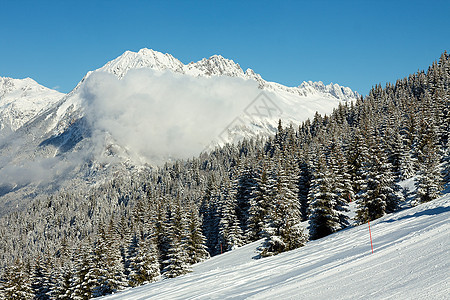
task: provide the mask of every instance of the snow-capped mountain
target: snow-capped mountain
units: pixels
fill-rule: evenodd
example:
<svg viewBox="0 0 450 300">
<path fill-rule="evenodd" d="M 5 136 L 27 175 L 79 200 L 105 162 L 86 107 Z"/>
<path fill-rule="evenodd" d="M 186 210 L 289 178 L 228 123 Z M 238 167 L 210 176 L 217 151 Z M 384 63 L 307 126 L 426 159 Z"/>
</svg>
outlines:
<svg viewBox="0 0 450 300">
<path fill-rule="evenodd" d="M 242 83 L 253 83 L 258 86 L 260 92 L 266 93 L 262 95 L 255 94 L 242 100 L 245 104 L 236 115 L 230 116 L 228 122 L 220 125 L 216 132 L 216 136 L 211 143 L 202 141 L 206 149 L 229 142 L 235 142 L 245 137 L 250 137 L 260 134 L 265 135 L 274 133 L 279 119 L 283 119 L 286 124 L 292 123 L 296 125 L 313 116 L 316 111 L 322 114 L 329 114 L 340 102 L 355 101 L 360 95 L 347 87 L 342 87 L 337 84 L 325 85 L 321 82 L 303 82 L 297 87 L 287 87 L 277 83 L 265 81 L 260 75 L 249 69 L 244 72 L 238 64 L 219 55 L 214 55 L 207 59 L 205 58 L 197 62 L 192 62 L 186 65 L 169 54 L 165 54 L 149 49 L 142 49 L 137 52 L 128 51 L 96 70 L 88 73 L 72 92 L 67 95 L 64 100 L 57 105 L 52 113 L 52 124 L 47 131 L 55 135 L 62 134 L 68 124 L 84 114 L 84 100 L 83 89 L 91 76 L 104 72 L 112 74 L 121 81 L 132 70 L 150 70 L 158 72 L 154 75 L 168 72 L 186 78 L 234 78 Z M 152 80 L 147 78 L 145 83 L 134 88 L 137 90 L 151 84 Z"/>
<path fill-rule="evenodd" d="M 360 95 L 347 87 L 342 87 L 337 84 L 333 84 L 325 85 L 321 82 L 314 82 L 310 81 L 301 83 L 298 87 L 287 87 L 277 83 L 265 81 L 259 74 L 255 73 L 252 69 L 248 69 L 244 72 L 240 66 L 232 60 L 224 58 L 220 55 L 214 55 L 209 58 L 204 58 L 197 62 L 192 62 L 186 65 L 171 55 L 144 48 L 137 52 L 127 51 L 117 58 L 107 63 L 96 71 L 101 71 L 108 72 L 115 75 L 121 80 L 129 70 L 143 68 L 149 68 L 155 70 L 170 70 L 179 73 L 194 76 L 224 76 L 237 77 L 245 79 L 251 79 L 257 81 L 262 89 L 276 91 L 281 90 L 304 97 L 319 95 L 330 98 L 334 98 L 343 101 L 354 100 Z"/>
<path fill-rule="evenodd" d="M 56 103 L 56 101 L 62 98 L 64 94 L 40 85 L 34 80 L 29 78 L 21 79 L 14 79 L 6 77 L 0 77 L 0 130 L 6 130 L 6 128 L 15 131 L 38 114 L 47 109 Z"/>
<path fill-rule="evenodd" d="M 325 85 L 321 82 L 303 82 L 297 87 L 287 87 L 277 83 L 265 81 L 260 75 L 249 69 L 244 72 L 238 64 L 219 55 L 186 64 L 170 55 L 147 49 L 136 52 L 128 51 L 96 70 L 88 72 L 73 90 L 65 95 L 40 86 L 30 79 L 18 80 L 6 78 L 0 79 L 0 126 L 12 130 L 0 130 L 0 176 L 0 197 L 10 194 L 12 203 L 18 199 L 17 193 L 22 190 L 25 195 L 36 193 L 35 187 L 58 188 L 63 182 L 83 178 L 95 182 L 102 173 L 106 176 L 120 165 L 135 166 L 160 164 L 168 159 L 197 156 L 200 152 L 225 143 L 238 141 L 245 137 L 253 137 L 259 134 L 266 135 L 275 133 L 279 118 L 286 124 L 292 123 L 296 126 L 316 113 L 329 114 L 339 103 L 356 100 L 360 96 L 349 88 L 333 84 Z"/>
<path fill-rule="evenodd" d="M 203 150 L 257 135 L 266 135 L 275 133 L 279 118 L 286 124 L 292 123 L 296 126 L 316 113 L 329 114 L 339 103 L 356 100 L 359 95 L 347 87 L 342 87 L 336 84 L 325 85 L 321 82 L 304 82 L 297 87 L 287 87 L 277 83 L 265 81 L 260 75 L 249 69 L 244 72 L 237 63 L 218 55 L 185 65 L 171 55 L 148 49 L 142 49 L 137 52 L 128 51 L 94 71 L 88 72 L 73 91 L 61 98 L 61 93 L 54 92 L 53 106 L 40 107 L 39 112 L 33 122 L 27 126 L 26 133 L 34 132 L 48 148 L 50 144 L 55 148 L 48 151 L 58 155 L 71 149 L 86 137 L 80 133 L 103 131 L 105 135 L 103 149 L 115 149 L 114 154 L 126 160 L 130 158 L 139 163 L 151 163 L 160 162 L 168 158 L 179 158 L 178 153 L 165 155 L 168 149 L 177 148 L 171 143 L 158 152 L 143 155 L 141 150 L 134 149 L 129 140 L 123 141 L 106 125 L 102 124 L 101 128 L 90 128 L 86 123 L 113 123 L 127 115 L 135 123 L 125 122 L 115 125 L 128 130 L 127 136 L 142 125 L 137 123 L 139 112 L 128 111 L 135 106 L 146 105 L 147 98 L 159 103 L 157 107 L 146 108 L 150 111 L 160 110 L 164 106 L 169 94 L 178 89 L 177 100 L 172 106 L 183 106 L 199 98 L 203 100 L 194 111 L 192 107 L 186 107 L 177 120 L 200 119 L 199 115 L 206 116 L 211 115 L 216 111 L 220 111 L 220 115 L 204 119 L 211 131 L 204 135 L 191 132 L 205 127 L 200 120 L 191 124 L 194 129 L 187 133 L 181 130 L 180 134 L 189 139 L 189 135 L 202 136 L 203 140 L 196 140 L 191 152 L 186 157 L 198 154 Z M 105 73 L 113 74 L 122 84 L 115 82 L 104 90 L 118 90 L 112 96 L 103 90 L 102 95 L 97 94 L 101 86 L 111 81 L 111 78 L 98 78 Z M 164 123 L 164 128 L 169 128 L 167 135 L 172 135 L 181 128 L 188 127 L 185 123 L 172 125 Z M 125 80 L 128 73 L 132 71 L 149 70 L 155 73 L 134 76 L 132 80 Z M 214 98 L 219 98 L 223 105 L 206 111 L 202 109 L 213 102 Z M 105 116 L 112 106 L 122 106 L 119 111 L 111 112 L 110 119 L 104 120 L 96 114 Z M 34 115 L 30 113 L 28 117 L 15 122 L 15 130 L 30 120 Z M 151 143 L 144 151 L 151 152 L 151 148 L 162 143 L 158 140 Z M 146 116 L 144 125 L 150 129 L 155 125 Z M 125 101 L 135 101 L 136 97 L 145 100 L 131 106 Z M 233 105 L 238 108 L 229 109 L 228 104 L 240 96 Z M 167 107 L 163 113 L 172 113 L 173 107 Z M 92 113 L 92 103 L 102 103 L 102 107 L 95 106 Z M 90 118 L 86 118 L 86 112 L 90 112 Z M 158 88 L 147 88 L 158 84 Z M 153 117 L 156 121 L 161 114 Z M 222 123 L 216 121 L 222 117 Z M 137 137 L 140 141 L 146 137 Z M 55 103 L 54 99 L 62 98 Z M 170 119 L 170 115 L 162 120 Z M 241 92 L 241 86 L 246 87 Z"/>
</svg>

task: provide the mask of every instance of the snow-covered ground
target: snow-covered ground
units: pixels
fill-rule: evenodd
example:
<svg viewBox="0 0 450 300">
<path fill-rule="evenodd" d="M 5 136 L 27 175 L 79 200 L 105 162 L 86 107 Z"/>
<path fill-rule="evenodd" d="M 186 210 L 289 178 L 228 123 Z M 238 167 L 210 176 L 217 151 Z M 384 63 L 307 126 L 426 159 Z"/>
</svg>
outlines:
<svg viewBox="0 0 450 300">
<path fill-rule="evenodd" d="M 273 257 L 261 259 L 251 259 L 257 254 L 255 249 L 260 242 L 253 243 L 194 266 L 192 273 L 173 279 L 163 280 L 106 297 L 106 299 L 364 299 L 449 299 L 450 291 L 450 195 L 447 195 L 437 200 L 381 218 L 371 223 L 374 253 L 371 252 L 368 228 L 367 224 L 347 229 L 319 240 L 309 242 L 305 247 Z"/>
</svg>

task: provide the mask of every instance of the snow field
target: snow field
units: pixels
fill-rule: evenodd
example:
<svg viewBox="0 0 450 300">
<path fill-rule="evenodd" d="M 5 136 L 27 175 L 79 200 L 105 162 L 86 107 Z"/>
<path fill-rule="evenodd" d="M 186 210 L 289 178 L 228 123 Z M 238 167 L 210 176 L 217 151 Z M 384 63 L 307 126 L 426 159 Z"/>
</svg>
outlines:
<svg viewBox="0 0 450 300">
<path fill-rule="evenodd" d="M 367 224 L 344 230 L 319 240 L 311 241 L 304 247 L 272 257 L 260 259 L 251 259 L 257 254 L 256 249 L 261 242 L 252 243 L 193 266 L 193 272 L 184 276 L 168 280 L 163 280 L 106 297 L 104 299 L 363 299 L 449 299 L 450 289 L 449 280 L 450 212 L 450 194 L 440 199 L 375 220 L 371 225 L 374 251 L 371 255 L 369 235 Z"/>
</svg>

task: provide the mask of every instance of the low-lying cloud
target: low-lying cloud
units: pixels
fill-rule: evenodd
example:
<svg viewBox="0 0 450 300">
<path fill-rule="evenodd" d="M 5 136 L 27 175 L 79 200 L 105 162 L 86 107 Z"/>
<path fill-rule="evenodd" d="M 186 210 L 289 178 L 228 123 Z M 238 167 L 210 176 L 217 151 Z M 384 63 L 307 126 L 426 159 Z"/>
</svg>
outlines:
<svg viewBox="0 0 450 300">
<path fill-rule="evenodd" d="M 246 106 L 255 98 L 259 91 L 256 81 L 227 77 L 195 77 L 174 73 L 170 71 L 156 71 L 148 69 L 131 70 L 123 79 L 119 80 L 113 75 L 108 73 L 93 73 L 84 84 L 81 94 L 86 106 L 86 115 L 94 130 L 93 138 L 104 142 L 104 136 L 107 132 L 121 147 L 125 147 L 129 153 L 142 162 L 153 163 L 159 163 L 168 158 L 187 158 L 198 155 L 236 116 L 240 115 Z"/>
</svg>

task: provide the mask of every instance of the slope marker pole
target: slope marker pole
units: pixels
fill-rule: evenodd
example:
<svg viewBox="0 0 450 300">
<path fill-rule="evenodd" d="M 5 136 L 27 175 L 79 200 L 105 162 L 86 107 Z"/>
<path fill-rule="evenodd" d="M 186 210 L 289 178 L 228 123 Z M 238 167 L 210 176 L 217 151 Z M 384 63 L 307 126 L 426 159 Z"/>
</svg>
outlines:
<svg viewBox="0 0 450 300">
<path fill-rule="evenodd" d="M 373 250 L 372 238 L 371 234 L 370 221 L 368 221 L 369 231 L 370 241 L 371 245 L 372 255 L 374 253 Z"/>
</svg>

